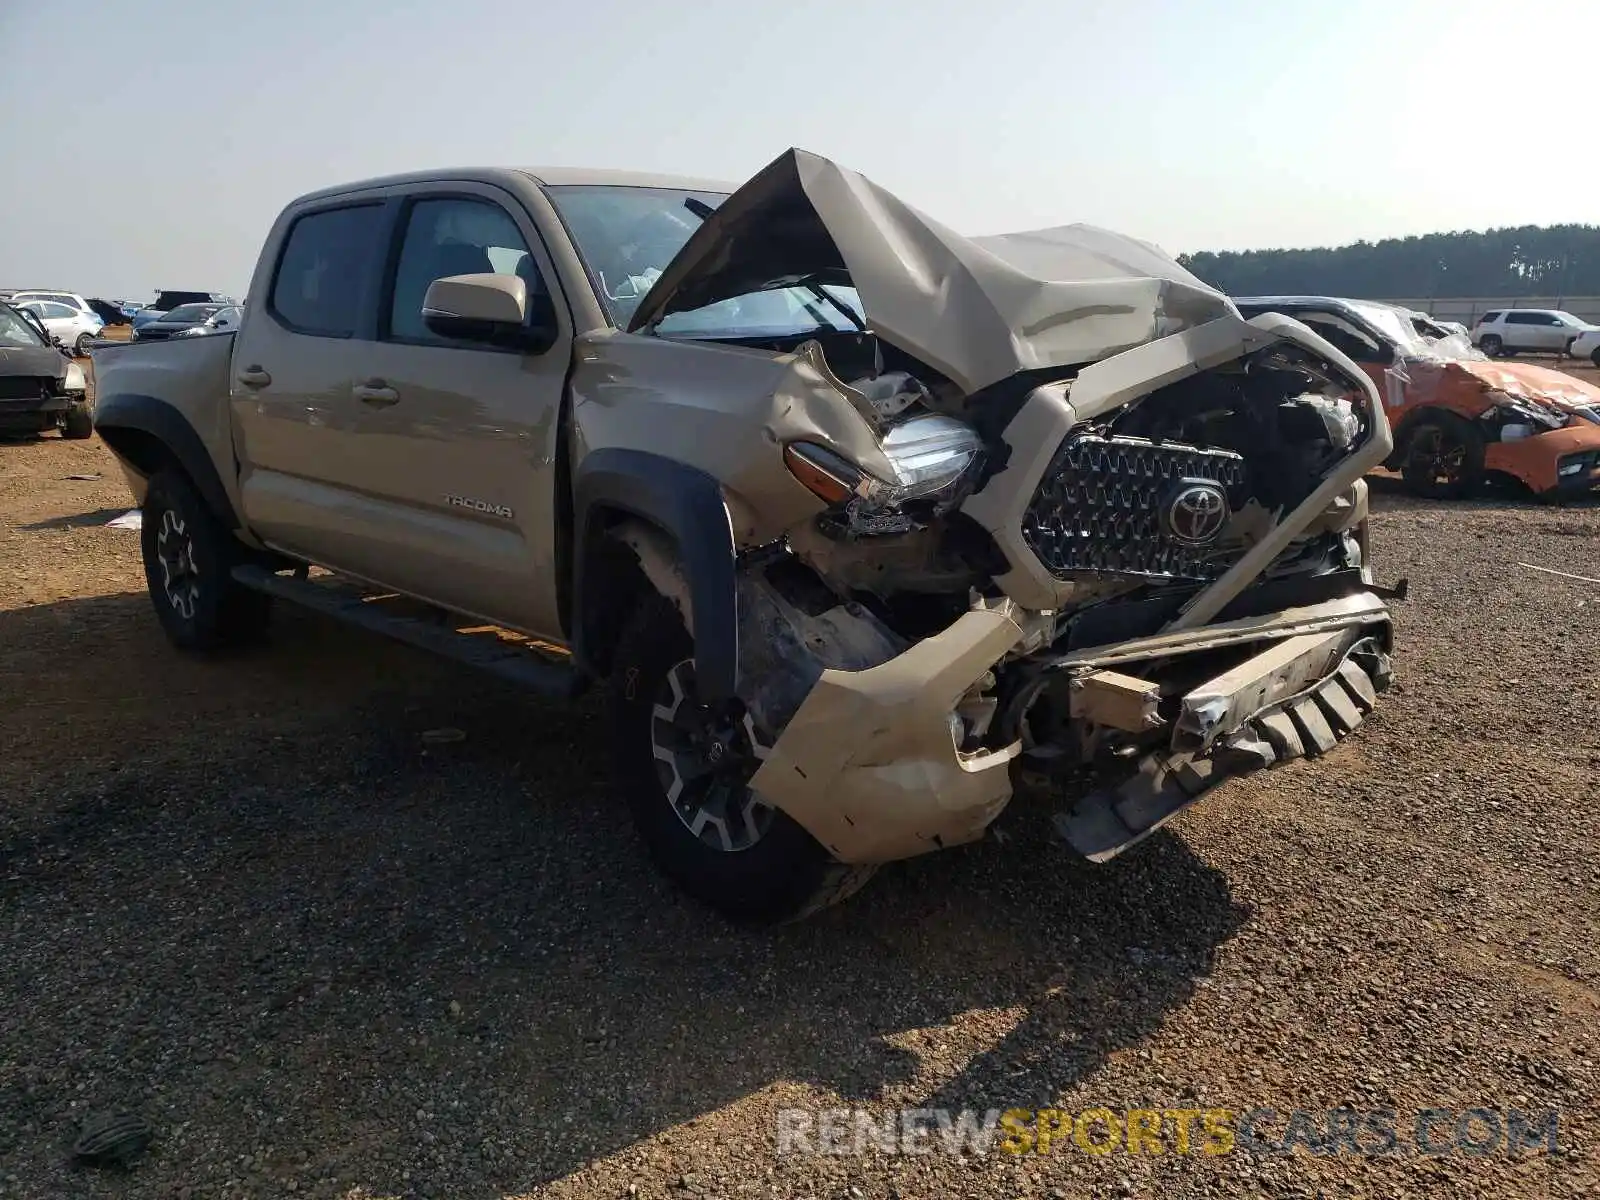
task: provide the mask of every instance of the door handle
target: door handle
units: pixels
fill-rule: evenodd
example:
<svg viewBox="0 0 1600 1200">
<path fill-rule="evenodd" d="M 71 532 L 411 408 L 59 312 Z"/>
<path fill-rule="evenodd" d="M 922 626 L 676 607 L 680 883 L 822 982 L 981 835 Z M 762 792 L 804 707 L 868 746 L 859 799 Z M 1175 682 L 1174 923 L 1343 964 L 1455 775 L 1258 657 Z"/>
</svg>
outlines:
<svg viewBox="0 0 1600 1200">
<path fill-rule="evenodd" d="M 353 396 L 364 403 L 374 407 L 387 407 L 399 402 L 399 393 L 380 379 L 372 379 L 363 384 L 355 385 L 352 389 Z"/>
<path fill-rule="evenodd" d="M 252 364 L 238 372 L 237 378 L 240 383 L 248 387 L 263 387 L 271 384 L 271 375 L 259 365 Z"/>
</svg>

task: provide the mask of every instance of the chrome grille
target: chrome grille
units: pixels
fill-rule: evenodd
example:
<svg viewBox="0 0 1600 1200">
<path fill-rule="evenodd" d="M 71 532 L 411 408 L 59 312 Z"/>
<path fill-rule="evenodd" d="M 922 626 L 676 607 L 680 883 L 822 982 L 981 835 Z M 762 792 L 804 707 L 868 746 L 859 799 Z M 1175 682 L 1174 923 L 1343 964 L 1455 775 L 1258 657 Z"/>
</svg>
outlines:
<svg viewBox="0 0 1600 1200">
<path fill-rule="evenodd" d="M 1080 572 L 1148 578 L 1206 580 L 1222 572 L 1236 555 L 1220 553 L 1216 545 L 1194 547 L 1169 535 L 1162 521 L 1162 506 L 1188 481 L 1205 480 L 1219 485 L 1236 506 L 1245 477 L 1244 459 L 1236 452 L 1134 438 L 1076 434 L 1065 438 L 1026 510 L 1022 522 L 1023 538 L 1049 572 L 1061 579 Z"/>
</svg>

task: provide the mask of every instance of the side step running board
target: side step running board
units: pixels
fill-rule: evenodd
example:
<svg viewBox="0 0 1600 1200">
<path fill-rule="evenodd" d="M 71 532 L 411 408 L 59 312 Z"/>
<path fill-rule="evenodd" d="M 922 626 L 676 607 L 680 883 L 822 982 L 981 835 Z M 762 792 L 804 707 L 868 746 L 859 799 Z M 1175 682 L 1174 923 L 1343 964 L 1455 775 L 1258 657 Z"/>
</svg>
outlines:
<svg viewBox="0 0 1600 1200">
<path fill-rule="evenodd" d="M 342 621 L 490 673 L 519 686 L 548 695 L 570 698 L 579 694 L 587 684 L 586 677 L 569 664 L 544 659 L 535 652 L 491 634 L 467 634 L 433 619 L 394 614 L 369 595 L 354 589 L 276 574 L 258 565 L 240 565 L 231 572 L 233 579 L 243 586 L 325 614 Z"/>
</svg>

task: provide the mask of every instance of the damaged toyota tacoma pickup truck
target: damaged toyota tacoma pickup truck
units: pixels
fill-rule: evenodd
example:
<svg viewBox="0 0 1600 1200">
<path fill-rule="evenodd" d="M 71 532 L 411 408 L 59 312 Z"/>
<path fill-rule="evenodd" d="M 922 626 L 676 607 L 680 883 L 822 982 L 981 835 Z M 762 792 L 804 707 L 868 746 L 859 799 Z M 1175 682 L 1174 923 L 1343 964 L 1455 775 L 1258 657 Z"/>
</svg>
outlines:
<svg viewBox="0 0 1600 1200">
<path fill-rule="evenodd" d="M 1099 862 L 1141 840 L 1225 777 L 1330 750 L 1370 712 L 1389 675 L 1390 615 L 1368 559 L 1365 474 L 1392 451 L 1383 405 L 1362 369 L 1295 319 L 1268 313 L 1251 320 L 1153 246 L 1083 225 L 988 238 L 964 238 L 836 163 L 789 150 L 742 186 L 608 172 L 473 170 L 385 178 L 317 192 L 291 203 L 266 239 L 238 333 L 103 351 L 97 426 L 144 508 L 143 553 L 154 608 L 174 643 L 201 652 L 258 633 L 278 596 L 564 693 L 608 677 L 621 791 L 649 852 L 681 887 L 738 919 L 789 920 L 849 894 L 880 864 L 980 838 L 1023 782 L 1060 796 L 1056 829 L 1077 852 Z"/>
</svg>

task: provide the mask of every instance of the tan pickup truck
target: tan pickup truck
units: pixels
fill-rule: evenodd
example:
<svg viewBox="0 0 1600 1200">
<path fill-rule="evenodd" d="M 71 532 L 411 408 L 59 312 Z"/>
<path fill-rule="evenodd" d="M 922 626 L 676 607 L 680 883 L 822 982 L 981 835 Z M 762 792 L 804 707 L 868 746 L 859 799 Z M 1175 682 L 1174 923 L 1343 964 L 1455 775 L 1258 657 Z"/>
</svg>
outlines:
<svg viewBox="0 0 1600 1200">
<path fill-rule="evenodd" d="M 1151 245 L 1084 225 L 984 238 L 963 237 L 838 164 L 790 150 L 742 186 L 601 171 L 484 169 L 398 176 L 331 188 L 292 202 L 266 238 L 238 332 L 102 351 L 96 429 L 121 462 L 144 512 L 143 551 L 153 605 L 175 644 L 200 652 L 259 633 L 273 597 L 299 602 L 538 687 L 566 692 L 609 678 L 621 794 L 654 858 L 686 890 L 739 919 L 788 920 L 849 894 L 878 864 L 981 838 L 1024 779 L 1060 797 L 1056 828 L 1078 853 L 1103 861 L 1145 837 L 1225 777 L 1329 750 L 1368 713 L 1389 677 L 1390 615 L 1368 559 L 1365 474 L 1392 450 L 1382 403 L 1363 370 L 1299 322 L 1269 313 L 1251 320 Z"/>
</svg>

